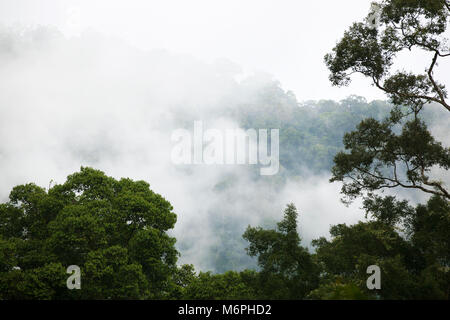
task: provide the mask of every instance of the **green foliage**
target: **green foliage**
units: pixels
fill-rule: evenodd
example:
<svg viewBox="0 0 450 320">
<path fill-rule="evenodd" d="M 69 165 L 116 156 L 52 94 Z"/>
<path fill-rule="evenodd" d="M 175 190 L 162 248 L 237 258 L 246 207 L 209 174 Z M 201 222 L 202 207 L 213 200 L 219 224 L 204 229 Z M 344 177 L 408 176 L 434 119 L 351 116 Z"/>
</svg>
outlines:
<svg viewBox="0 0 450 320">
<path fill-rule="evenodd" d="M 449 230 L 449 203 L 450 195 L 443 182 L 431 176 L 430 172 L 432 168 L 450 169 L 450 149 L 445 147 L 432 136 L 423 118 L 423 107 L 433 102 L 450 111 L 445 86 L 436 80 L 433 72 L 438 60 L 450 56 L 447 41 L 444 37 L 450 12 L 450 3 L 446 0 L 427 1 L 407 0 L 386 0 L 377 2 L 367 18 L 368 23 L 379 10 L 381 24 L 375 27 L 367 23 L 354 23 L 333 50 L 324 57 L 331 74 L 330 79 L 333 85 L 348 85 L 352 74 L 359 73 L 371 79 L 375 86 L 386 93 L 396 107 L 382 120 L 369 116 L 360 123 L 355 130 L 344 135 L 344 150 L 335 155 L 331 181 L 343 182 L 342 192 L 345 197 L 344 201 L 350 201 L 363 195 L 366 214 L 375 220 L 350 226 L 338 225 L 331 228 L 332 241 L 321 238 L 312 242 L 317 248 L 315 259 L 322 269 L 322 285 L 309 295 L 316 298 L 345 297 L 337 290 L 336 277 L 346 283 L 357 284 L 360 290 L 369 296 L 373 295 L 364 286 L 365 271 L 368 265 L 378 265 L 382 271 L 382 288 L 374 298 L 393 299 L 449 299 L 449 250 L 448 236 L 444 230 Z M 429 68 L 422 74 L 401 71 L 391 74 L 390 70 L 398 53 L 405 50 L 411 52 L 414 47 L 432 54 Z M 374 192 L 383 189 L 396 187 L 419 190 L 433 195 L 426 206 L 420 205 L 414 209 L 405 201 L 400 201 L 392 196 L 382 198 Z M 400 234 L 399 230 L 406 232 L 406 236 Z"/>
<path fill-rule="evenodd" d="M 352 96 L 339 102 L 323 100 L 305 102 L 299 105 L 294 98 L 286 99 L 287 94 L 280 87 L 262 90 L 257 100 L 252 103 L 245 103 L 238 107 L 236 113 L 231 115 L 244 128 L 280 128 L 280 163 L 281 167 L 280 174 L 285 177 L 300 176 L 310 173 L 317 173 L 331 170 L 334 154 L 343 149 L 342 138 L 344 133 L 354 129 L 361 120 L 368 116 L 380 119 L 389 114 L 390 105 L 380 101 L 374 101 L 369 103 L 362 97 Z"/>
<path fill-rule="evenodd" d="M 82 298 L 93 299 L 140 299 L 146 297 L 151 297 L 151 292 L 155 292 L 151 285 L 149 288 L 149 283 L 152 284 L 151 280 L 143 270 L 143 266 L 129 258 L 129 254 L 127 249 L 120 246 L 112 246 L 107 248 L 89 252 L 86 260 L 82 269 L 84 277 L 82 279 Z"/>
<path fill-rule="evenodd" d="M 448 270 L 450 266 L 450 238 L 448 234 L 450 227 L 450 203 L 442 198 L 436 197 L 432 197 L 426 204 L 417 206 L 415 213 L 407 221 L 408 230 L 412 241 L 416 247 L 420 249 L 421 254 L 427 262 L 428 266 L 436 263 L 440 265 Z"/>
<path fill-rule="evenodd" d="M 247 250 L 249 255 L 258 257 L 258 264 L 261 269 L 258 280 L 262 296 L 266 298 L 279 299 L 303 299 L 316 284 L 318 280 L 318 272 L 307 249 L 300 245 L 300 237 L 297 231 L 297 210 L 293 204 L 289 204 L 284 213 L 284 217 L 282 221 L 278 223 L 276 230 L 265 230 L 261 228 L 253 228 L 249 226 L 243 236 L 250 244 Z"/>
<path fill-rule="evenodd" d="M 448 228 L 450 219 L 449 202 L 438 197 L 434 197 L 429 200 L 426 206 L 420 205 L 413 209 L 404 201 L 395 201 L 391 196 L 383 199 L 379 198 L 365 206 L 370 207 L 374 220 L 363 222 L 350 226 L 344 224 L 333 226 L 330 231 L 332 237 L 331 241 L 321 238 L 313 241 L 313 245 L 317 248 L 315 259 L 322 269 L 322 285 L 310 294 L 310 298 L 347 299 L 337 288 L 344 289 L 346 284 L 357 285 L 365 298 L 376 299 L 448 299 L 450 283 Z M 366 270 L 369 265 L 376 265 L 380 267 L 381 273 L 382 288 L 374 292 L 367 289 L 365 283 L 367 277 Z M 390 215 L 386 218 L 385 214 L 394 209 L 396 219 L 392 220 Z M 400 234 L 399 229 L 408 230 L 408 238 Z M 401 224 L 396 226 L 397 221 Z"/>
<path fill-rule="evenodd" d="M 332 169 L 333 178 L 329 181 L 343 181 L 342 193 L 351 200 L 365 192 L 371 192 L 385 188 L 401 187 L 420 190 L 425 192 L 450 198 L 449 194 L 442 181 L 434 180 L 430 175 L 431 168 L 436 167 L 448 170 L 450 166 L 450 148 L 446 148 L 431 135 L 423 121 L 417 118 L 404 123 L 401 133 L 397 134 L 393 131 L 396 124 L 391 117 L 382 122 L 369 118 L 361 122 L 355 131 L 344 135 L 344 145 L 347 152 L 342 151 L 336 154 L 334 159 L 335 165 Z"/>
<path fill-rule="evenodd" d="M 176 240 L 167 235 L 166 231 L 174 226 L 176 217 L 169 202 L 159 195 L 151 191 L 147 182 L 127 179 L 116 180 L 97 170 L 82 167 L 80 171 L 69 176 L 64 184 L 54 186 L 47 191 L 33 184 L 17 186 L 11 191 L 8 203 L 0 204 L 0 276 L 1 298 L 6 299 L 128 299 L 159 298 L 166 294 L 177 259 L 178 254 L 174 246 Z M 81 268 L 82 290 L 67 290 L 66 281 L 69 275 L 65 271 L 69 265 L 77 265 Z"/>
<path fill-rule="evenodd" d="M 367 300 L 368 298 L 367 294 L 361 290 L 359 286 L 351 282 L 347 282 L 347 283 L 338 277 L 337 277 L 335 281 L 328 281 L 323 283 L 316 289 L 312 290 L 308 296 L 308 299 L 319 300 Z"/>
<path fill-rule="evenodd" d="M 193 265 L 188 265 L 186 264 L 176 268 L 171 275 L 171 278 L 169 284 L 169 289 L 165 298 L 172 299 L 182 299 L 188 297 L 186 293 L 187 288 L 191 285 L 196 278 L 195 270 Z"/>
<path fill-rule="evenodd" d="M 251 99 L 236 98 L 233 108 L 218 108 L 220 115 L 236 120 L 242 128 L 280 128 L 280 178 L 273 178 L 273 185 L 281 185 L 285 179 L 332 169 L 332 181 L 343 182 L 342 193 L 350 200 L 364 195 L 363 205 L 370 220 L 349 226 L 341 224 L 330 227 L 331 239 L 322 238 L 312 241 L 317 250 L 312 255 L 303 247 L 297 229 L 298 210 L 291 204 L 287 206 L 283 218 L 274 230 L 249 226 L 242 237 L 249 242 L 248 255 L 257 258 L 259 270 L 225 271 L 249 263 L 235 249 L 243 244 L 236 239 L 241 230 L 230 222 L 217 233 L 223 240 L 215 250 L 214 262 L 224 273 L 195 272 L 193 265 L 176 266 L 178 253 L 175 248 L 175 240 L 166 233 L 177 221 L 170 203 L 150 190 L 149 183 L 127 179 L 117 180 L 91 168 L 84 168 L 68 177 L 66 182 L 46 190 L 33 184 L 19 185 L 11 191 L 9 201 L 0 205 L 0 299 L 361 299 L 449 299 L 450 295 L 450 197 L 444 183 L 430 174 L 432 168 L 448 170 L 450 166 L 450 150 L 433 137 L 427 125 L 448 116 L 430 111 L 432 104 L 450 111 L 445 85 L 434 79 L 434 69 L 442 59 L 450 56 L 449 48 L 443 36 L 447 28 L 450 6 L 448 0 L 385 0 L 379 2 L 381 25 L 376 29 L 365 23 L 354 23 L 333 50 L 325 58 L 333 85 L 347 85 L 353 73 L 362 73 L 390 98 L 390 102 L 374 101 L 368 104 L 364 98 L 353 96 L 339 102 L 325 101 L 298 103 L 292 92 L 286 92 L 274 81 L 264 87 L 258 86 Z M 423 74 L 401 71 L 392 73 L 391 69 L 399 52 L 420 49 L 430 53 L 430 64 Z M 414 207 L 393 196 L 381 197 L 375 193 L 382 189 L 396 187 L 421 190 L 434 196 L 425 204 Z M 73 264 L 81 266 L 82 290 L 68 290 L 66 268 Z M 371 264 L 381 268 L 382 289 L 373 291 L 366 288 L 367 268 Z M 225 192 L 234 185 L 229 177 L 215 186 L 215 192 Z M 242 83 L 242 90 L 254 90 L 251 79 Z M 178 114 L 186 122 L 191 122 L 197 114 Z"/>
<path fill-rule="evenodd" d="M 209 272 L 201 272 L 186 288 L 183 297 L 184 299 L 207 300 L 236 300 L 245 299 L 245 300 L 257 298 L 257 286 L 256 286 L 258 274 L 254 271 L 247 270 L 240 272 L 228 271 L 222 274 L 212 274 Z"/>
<path fill-rule="evenodd" d="M 397 200 L 394 196 L 387 196 L 385 197 L 376 196 L 364 200 L 363 206 L 366 211 L 366 216 L 371 215 L 375 219 L 384 223 L 390 226 L 395 226 L 399 223 L 410 217 L 414 214 L 414 209 L 410 206 L 406 200 L 401 201 Z"/>
<path fill-rule="evenodd" d="M 334 85 L 347 85 L 353 73 L 360 73 L 372 80 L 375 86 L 386 93 L 396 107 L 391 111 L 391 115 L 382 121 L 369 117 L 361 122 L 355 131 L 348 133 L 344 136 L 344 145 L 347 152 L 340 152 L 335 156 L 332 181 L 344 181 L 342 192 L 349 202 L 364 192 L 371 194 L 375 190 L 397 187 L 416 189 L 450 199 L 450 195 L 442 181 L 432 178 L 429 173 L 432 167 L 439 167 L 447 171 L 450 166 L 450 149 L 442 146 L 430 133 L 424 121 L 419 118 L 422 107 L 433 102 L 450 111 L 450 105 L 446 102 L 447 94 L 445 87 L 434 78 L 434 69 L 439 60 L 450 56 L 450 52 L 444 35 L 450 15 L 450 5 L 447 0 L 425 1 L 397 0 L 385 0 L 375 4 L 380 16 L 380 25 L 376 27 L 363 23 L 356 23 L 352 25 L 332 52 L 325 56 L 325 61 L 331 73 L 330 80 Z M 390 69 L 398 52 L 414 48 L 424 50 L 432 55 L 430 65 L 425 74 L 415 74 L 402 71 L 391 74 Z M 403 126 L 400 133 L 395 132 L 399 126 Z M 370 12 L 368 19 L 376 13 Z"/>
</svg>

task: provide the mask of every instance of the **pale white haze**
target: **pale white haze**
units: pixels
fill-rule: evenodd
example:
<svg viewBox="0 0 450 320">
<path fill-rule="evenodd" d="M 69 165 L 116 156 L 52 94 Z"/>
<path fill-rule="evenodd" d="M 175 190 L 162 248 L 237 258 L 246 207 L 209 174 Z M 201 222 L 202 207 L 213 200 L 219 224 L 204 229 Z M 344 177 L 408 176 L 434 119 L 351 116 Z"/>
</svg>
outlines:
<svg viewBox="0 0 450 320">
<path fill-rule="evenodd" d="M 18 23 L 26 25 L 55 25 L 68 36 L 79 35 L 83 30 L 92 29 L 107 35 L 118 37 L 141 49 L 165 49 L 170 52 L 189 54 L 210 63 L 219 58 L 226 58 L 241 66 L 246 73 L 261 71 L 269 73 L 279 80 L 285 89 L 294 91 L 300 100 L 321 99 L 332 99 L 339 100 L 356 93 L 370 100 L 384 97 L 381 93 L 370 85 L 365 79 L 359 79 L 348 88 L 333 88 L 328 81 L 326 68 L 323 62 L 323 57 L 333 46 L 352 22 L 361 20 L 367 14 L 372 0 L 314 1 L 276 0 L 193 0 L 187 1 L 179 0 L 151 1 L 87 0 L 72 1 L 66 0 L 0 0 L 0 22 L 9 24 Z M 422 72 L 429 60 L 402 59 L 401 67 L 414 68 Z M 440 65 L 438 75 L 450 74 L 450 65 Z"/>
<path fill-rule="evenodd" d="M 13 185 L 32 182 L 47 188 L 51 179 L 61 184 L 67 175 L 79 170 L 82 165 L 97 168 L 116 178 L 125 177 L 148 181 L 152 189 L 170 201 L 178 218 L 173 234 L 181 254 L 180 263 L 194 263 L 199 270 L 214 270 L 214 248 L 220 247 L 223 235 L 213 232 L 222 225 L 231 225 L 238 238 L 235 249 L 245 255 L 244 244 L 239 237 L 248 225 L 272 225 L 281 218 L 285 204 L 294 201 L 300 213 L 300 229 L 305 245 L 315 238 L 328 235 L 329 225 L 365 219 L 358 201 L 347 209 L 339 200 L 339 184 L 329 184 L 330 172 L 314 176 L 305 168 L 304 179 L 288 179 L 285 184 L 276 184 L 277 175 L 254 180 L 249 166 L 175 166 L 171 160 L 171 133 L 183 123 L 186 130 L 193 130 L 193 120 L 203 120 L 205 127 L 223 130 L 240 127 L 231 118 L 214 116 L 215 110 L 253 99 L 258 87 L 276 79 L 284 91 L 293 91 L 298 101 L 326 99 L 341 100 L 354 93 L 370 100 L 386 98 L 366 80 L 357 76 L 349 87 L 337 88 L 331 86 L 323 59 L 353 22 L 363 20 L 370 7 L 371 0 L 315 1 L 260 0 L 175 0 L 153 1 L 79 0 L 0 0 L 0 44 L 0 77 L 0 202 L 5 201 Z M 405 56 L 396 67 L 422 72 L 429 62 L 427 56 L 419 55 Z M 436 70 L 436 78 L 449 82 L 450 66 L 447 61 Z M 2 52 L 16 52 L 14 58 L 3 59 Z"/>
</svg>

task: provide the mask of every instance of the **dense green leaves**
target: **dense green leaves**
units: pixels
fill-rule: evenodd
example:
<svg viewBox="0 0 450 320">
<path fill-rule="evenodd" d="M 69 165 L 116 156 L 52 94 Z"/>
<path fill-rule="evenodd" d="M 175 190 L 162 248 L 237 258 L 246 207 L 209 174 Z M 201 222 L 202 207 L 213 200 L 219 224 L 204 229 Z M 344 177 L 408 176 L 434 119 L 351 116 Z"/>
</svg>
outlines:
<svg viewBox="0 0 450 320">
<path fill-rule="evenodd" d="M 258 257 L 259 270 L 229 271 L 222 274 L 207 272 L 196 273 L 192 265 L 176 266 L 177 252 L 174 247 L 175 240 L 165 233 L 165 227 L 172 227 L 175 217 L 168 202 L 150 191 L 148 184 L 124 179 L 119 181 L 106 179 L 102 172 L 84 167 L 74 178 L 85 173 L 93 177 L 78 190 L 71 184 L 56 185 L 48 192 L 31 184 L 14 188 L 9 202 L 1 205 L 0 266 L 0 289 L 2 299 L 140 299 L 153 298 L 176 299 L 420 299 L 425 298 L 448 299 L 450 280 L 449 272 L 450 258 L 448 231 L 450 227 L 450 203 L 441 197 L 432 197 L 426 205 L 419 205 L 415 208 L 393 196 L 368 198 L 363 203 L 370 220 L 349 226 L 341 224 L 330 227 L 330 240 L 323 237 L 313 241 L 317 252 L 311 254 L 301 245 L 297 227 L 298 213 L 294 205 L 288 205 L 275 230 L 249 226 L 243 236 L 249 242 L 248 255 Z M 364 283 L 368 276 L 366 270 L 369 265 L 378 265 L 382 272 L 382 290 L 370 291 Z M 66 268 L 72 264 L 80 265 L 82 274 L 81 290 L 68 290 L 66 286 L 67 275 Z M 110 189 L 94 186 L 105 182 L 110 184 Z"/>
<path fill-rule="evenodd" d="M 0 285 L 6 289 L 1 291 L 1 298 L 21 298 L 50 299 L 54 298 L 119 299 L 157 298 L 165 295 L 170 285 L 171 271 L 175 270 L 178 253 L 174 247 L 175 239 L 168 236 L 165 231 L 174 227 L 176 217 L 169 202 L 159 195 L 152 192 L 146 182 L 127 179 L 116 180 L 107 176 L 103 172 L 89 168 L 81 168 L 81 171 L 70 175 L 64 184 L 54 186 L 47 191 L 33 184 L 29 184 L 15 187 L 10 194 L 10 201 L 0 205 Z M 69 275 L 64 272 L 69 265 L 78 265 L 81 269 L 83 290 L 68 290 L 65 282 Z"/>
<path fill-rule="evenodd" d="M 300 106 L 292 93 L 283 91 L 277 83 L 271 82 L 254 94 L 254 98 L 238 100 L 234 108 L 223 108 L 219 115 L 234 119 L 242 128 L 280 128 L 280 178 L 274 178 L 274 184 L 281 184 L 284 179 L 329 170 L 334 162 L 331 181 L 343 182 L 342 193 L 350 200 L 363 195 L 367 221 L 352 225 L 340 224 L 330 227 L 330 238 L 322 237 L 313 241 L 316 251 L 311 253 L 302 245 L 297 226 L 298 212 L 292 204 L 287 206 L 282 219 L 273 230 L 249 226 L 242 237 L 248 241 L 247 255 L 257 258 L 259 270 L 229 271 L 218 274 L 207 272 L 196 273 L 192 265 L 176 266 L 178 254 L 174 239 L 166 233 L 177 223 L 172 206 L 161 196 L 152 192 L 147 182 L 112 178 L 97 170 L 86 168 L 67 177 L 67 181 L 46 190 L 31 183 L 14 187 L 7 202 L 0 205 L 0 299 L 352 299 L 450 299 L 450 218 L 449 193 L 440 177 L 432 174 L 434 169 L 448 170 L 450 166 L 450 149 L 434 138 L 428 126 L 435 116 L 428 111 L 432 104 L 448 109 L 446 86 L 434 77 L 435 66 L 450 53 L 444 34 L 447 28 L 450 6 L 448 0 L 379 0 L 380 25 L 376 27 L 367 23 L 377 11 L 375 6 L 365 22 L 354 23 L 325 59 L 333 85 L 347 85 L 354 73 L 363 74 L 390 98 L 392 104 L 379 101 L 367 103 L 364 98 L 353 96 L 338 103 L 332 101 L 304 102 Z M 221 230 L 222 242 L 215 247 L 215 261 L 225 270 L 239 267 L 235 261 L 243 261 L 235 251 L 238 228 L 231 224 Z M 423 73 L 390 70 L 401 51 L 417 52 L 411 49 L 423 50 L 430 55 L 430 65 Z M 415 206 L 393 196 L 380 197 L 377 191 L 397 187 L 421 190 L 432 196 L 427 203 Z M 373 291 L 366 287 L 367 269 L 372 264 L 381 268 L 382 289 Z M 67 290 L 68 265 L 79 265 L 82 273 L 81 290 Z M 215 191 L 224 192 L 231 185 L 228 180 L 215 185 Z M 179 116 L 188 122 L 196 117 L 194 113 Z M 243 87 L 252 85 L 244 82 Z"/>
<path fill-rule="evenodd" d="M 450 264 L 448 235 L 450 214 L 448 201 L 438 197 L 434 197 L 429 200 L 426 206 L 420 205 L 413 210 L 405 201 L 395 201 L 393 197 L 379 198 L 365 205 L 371 212 L 374 219 L 368 222 L 363 222 L 350 226 L 344 224 L 333 226 L 330 230 L 332 241 L 322 238 L 313 241 L 313 245 L 317 248 L 315 259 L 322 268 L 322 283 L 319 288 L 311 293 L 310 298 L 356 298 L 349 293 L 343 294 L 344 288 L 356 286 L 360 289 L 354 292 L 363 295 L 358 298 L 406 299 L 448 299 L 450 280 L 448 268 Z M 368 276 L 365 271 L 369 265 L 377 265 L 381 268 L 382 289 L 374 292 L 367 289 L 365 285 L 365 280 Z"/>
<path fill-rule="evenodd" d="M 200 273 L 189 285 L 186 289 L 183 298 L 185 299 L 208 300 L 214 299 L 221 300 L 255 299 L 258 298 L 258 288 L 257 283 L 258 274 L 253 271 L 247 271 L 239 272 L 229 271 L 222 274 Z"/>
<path fill-rule="evenodd" d="M 375 220 L 350 226 L 338 225 L 331 228 L 332 241 L 322 238 L 312 242 L 317 248 L 316 260 L 323 269 L 324 276 L 320 287 L 312 292 L 310 297 L 321 298 L 354 298 L 351 288 L 358 286 L 363 296 L 388 299 L 449 299 L 449 259 L 448 252 L 449 208 L 450 194 L 444 182 L 432 170 L 448 170 L 450 166 L 450 149 L 444 146 L 433 137 L 422 117 L 424 107 L 429 108 L 429 103 L 436 103 L 450 111 L 445 86 L 434 79 L 434 69 L 440 59 L 450 56 L 450 51 L 444 36 L 450 14 L 450 3 L 446 0 L 427 1 L 417 0 L 386 0 L 377 2 L 364 23 L 354 23 L 333 50 L 324 57 L 330 72 L 330 81 L 335 85 L 347 85 L 353 73 L 360 73 L 371 79 L 375 86 L 385 92 L 395 106 L 390 115 L 383 120 L 367 117 L 351 132 L 344 135 L 344 150 L 335 155 L 331 181 L 343 182 L 342 192 L 346 202 L 363 195 L 366 214 Z M 420 49 L 430 54 L 430 65 L 423 75 L 404 71 L 391 73 L 391 67 L 398 53 L 406 49 L 412 54 L 412 49 Z M 397 200 L 394 196 L 380 197 L 375 191 L 397 187 L 420 190 L 433 195 L 426 205 L 420 205 L 414 209 L 405 201 Z M 382 271 L 383 287 L 376 295 L 366 290 L 362 282 L 365 268 L 370 265 L 378 265 Z M 369 23 L 378 13 L 380 20 L 379 26 Z"/>
<path fill-rule="evenodd" d="M 325 56 L 325 61 L 331 72 L 330 81 L 335 85 L 347 85 L 350 81 L 350 75 L 357 72 L 374 79 L 379 79 L 383 77 L 392 63 L 392 55 L 383 50 L 382 46 L 378 40 L 378 33 L 377 29 L 368 26 L 362 23 L 355 23 L 344 35 L 343 39 L 337 44 L 332 53 Z"/>
<path fill-rule="evenodd" d="M 297 210 L 293 204 L 289 204 L 284 213 L 284 218 L 278 225 L 277 230 L 266 230 L 259 228 L 248 228 L 243 236 L 250 244 L 248 248 L 249 255 L 258 257 L 258 263 L 261 269 L 259 276 L 259 287 L 262 293 L 265 298 L 286 299 L 300 299 L 305 297 L 316 284 L 318 280 L 318 271 L 312 260 L 312 258 L 307 249 L 300 245 L 300 239 L 297 229 Z"/>
</svg>

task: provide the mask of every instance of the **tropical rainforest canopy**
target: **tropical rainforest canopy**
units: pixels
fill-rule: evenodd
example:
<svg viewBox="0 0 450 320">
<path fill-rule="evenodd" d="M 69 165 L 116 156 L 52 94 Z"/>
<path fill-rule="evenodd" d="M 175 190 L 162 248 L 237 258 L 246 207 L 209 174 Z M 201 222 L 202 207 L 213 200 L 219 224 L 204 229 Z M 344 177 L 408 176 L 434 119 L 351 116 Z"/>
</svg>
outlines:
<svg viewBox="0 0 450 320">
<path fill-rule="evenodd" d="M 439 61 L 450 57 L 448 45 L 442 37 L 448 25 L 450 5 L 446 0 L 427 1 L 387 0 L 378 3 L 379 27 L 366 23 L 354 23 L 325 58 L 332 84 L 347 85 L 354 73 L 360 73 L 386 94 L 390 100 L 367 102 L 363 97 L 351 96 L 339 102 L 326 100 L 298 102 L 294 95 L 273 82 L 259 88 L 252 99 L 239 100 L 230 108 L 218 108 L 215 115 L 232 119 L 243 128 L 280 128 L 280 173 L 265 182 L 275 190 L 291 179 L 301 179 L 309 175 L 328 173 L 331 182 L 341 183 L 342 200 L 347 204 L 360 198 L 366 215 L 358 223 L 332 225 L 327 235 L 305 243 L 300 231 L 303 209 L 289 202 L 278 219 L 261 226 L 249 225 L 242 233 L 231 219 L 213 227 L 221 241 L 214 251 L 213 271 L 197 271 L 193 265 L 178 263 L 182 246 L 171 233 L 183 209 L 174 210 L 169 200 L 151 190 L 151 181 L 137 181 L 127 178 L 117 179 L 91 167 L 84 167 L 67 177 L 65 182 L 42 187 L 33 183 L 18 185 L 11 190 L 8 200 L 0 204 L 0 299 L 450 299 L 450 196 L 445 176 L 450 166 L 450 151 L 448 137 L 449 109 L 446 87 L 436 79 L 434 71 Z M 423 74 L 390 71 L 398 53 L 414 48 L 430 53 L 430 65 Z M 81 270 L 81 290 L 68 290 L 66 268 L 76 264 Z M 381 271 L 381 290 L 370 290 L 367 286 L 367 266 L 377 265 Z M 233 175 L 214 185 L 214 192 L 225 193 L 232 187 Z M 178 114 L 178 122 L 191 123 L 198 117 L 194 111 Z M 402 195 L 413 191 L 422 196 L 415 202 L 406 200 Z M 249 168 L 253 180 L 263 179 L 255 168 Z"/>
</svg>

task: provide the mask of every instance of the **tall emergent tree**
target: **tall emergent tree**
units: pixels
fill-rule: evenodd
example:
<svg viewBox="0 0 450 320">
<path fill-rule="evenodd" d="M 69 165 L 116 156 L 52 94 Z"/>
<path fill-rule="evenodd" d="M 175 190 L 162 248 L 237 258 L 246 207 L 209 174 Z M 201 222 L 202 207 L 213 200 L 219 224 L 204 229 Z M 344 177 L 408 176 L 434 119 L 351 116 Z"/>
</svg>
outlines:
<svg viewBox="0 0 450 320">
<path fill-rule="evenodd" d="M 338 225 L 331 228 L 332 241 L 321 238 L 312 242 L 317 248 L 316 258 L 322 268 L 322 285 L 309 295 L 314 298 L 355 297 L 394 299 L 450 299 L 450 265 L 448 229 L 450 225 L 450 195 L 447 185 L 432 171 L 436 169 L 448 170 L 450 166 L 450 149 L 445 147 L 432 136 L 421 116 L 422 108 L 441 107 L 444 112 L 450 111 L 446 88 L 435 76 L 435 70 L 442 59 L 450 59 L 450 49 L 445 34 L 450 18 L 450 2 L 446 0 L 385 0 L 374 3 L 365 23 L 354 23 L 331 52 L 324 57 L 331 74 L 330 79 L 333 84 L 339 86 L 349 84 L 352 74 L 359 73 L 370 79 L 373 85 L 387 94 L 394 106 L 389 116 L 381 121 L 370 117 L 362 121 L 353 132 L 344 135 L 344 145 L 346 150 L 335 155 L 331 181 L 343 181 L 344 201 L 350 201 L 359 196 L 364 196 L 364 207 L 373 220 L 352 226 Z M 415 208 L 410 207 L 406 201 L 397 201 L 394 196 L 381 197 L 374 191 L 396 187 L 420 190 L 432 196 L 425 205 L 419 205 Z M 404 51 L 412 55 L 422 51 L 430 56 L 429 64 L 421 75 L 404 71 L 393 71 L 398 54 Z M 376 293 L 370 292 L 364 287 L 365 267 L 371 264 L 379 265 L 382 271 L 383 289 Z"/>
<path fill-rule="evenodd" d="M 170 203 L 161 196 L 151 191 L 147 182 L 128 179 L 117 180 L 97 170 L 82 167 L 80 172 L 70 175 L 65 183 L 55 185 L 47 191 L 33 184 L 20 185 L 12 189 L 7 203 L 0 204 L 0 299 L 127 299 L 158 298 L 163 297 L 170 288 L 171 276 L 176 268 L 177 252 L 174 246 L 176 240 L 165 233 L 172 228 L 177 220 Z M 67 277 L 66 268 L 71 265 L 78 265 L 81 270 L 81 290 L 69 290 L 66 286 Z"/>
<path fill-rule="evenodd" d="M 386 0 L 374 4 L 365 23 L 354 23 L 344 35 L 330 54 L 325 55 L 325 61 L 331 73 L 330 79 L 333 84 L 339 86 L 349 84 L 352 74 L 359 73 L 370 79 L 375 86 L 386 93 L 396 107 L 392 111 L 390 116 L 383 121 L 368 118 L 360 123 L 356 131 L 346 134 L 344 138 L 344 146 L 350 152 L 341 152 L 336 155 L 332 181 L 344 181 L 342 192 L 350 200 L 365 192 L 369 193 L 384 188 L 401 187 L 420 190 L 450 199 L 449 191 L 443 182 L 432 176 L 430 172 L 432 168 L 440 168 L 446 170 L 450 167 L 450 149 L 446 148 L 432 136 L 419 116 L 421 109 L 431 104 L 436 104 L 450 111 L 445 85 L 435 78 L 435 70 L 440 60 L 450 58 L 450 50 L 445 34 L 448 25 L 450 13 L 450 0 Z M 420 74 L 403 71 L 392 71 L 395 59 L 401 51 L 406 51 L 413 55 L 422 50 L 430 55 L 430 65 Z"/>
<path fill-rule="evenodd" d="M 243 236 L 250 244 L 247 250 L 249 255 L 258 257 L 258 264 L 261 268 L 258 280 L 259 296 L 266 299 L 300 299 L 305 298 L 310 291 L 317 286 L 318 280 L 318 271 L 308 250 L 300 244 L 301 239 L 297 230 L 297 209 L 293 204 L 289 204 L 285 210 L 283 220 L 277 224 L 277 230 L 266 230 L 259 227 L 255 228 L 249 226 Z"/>
</svg>

